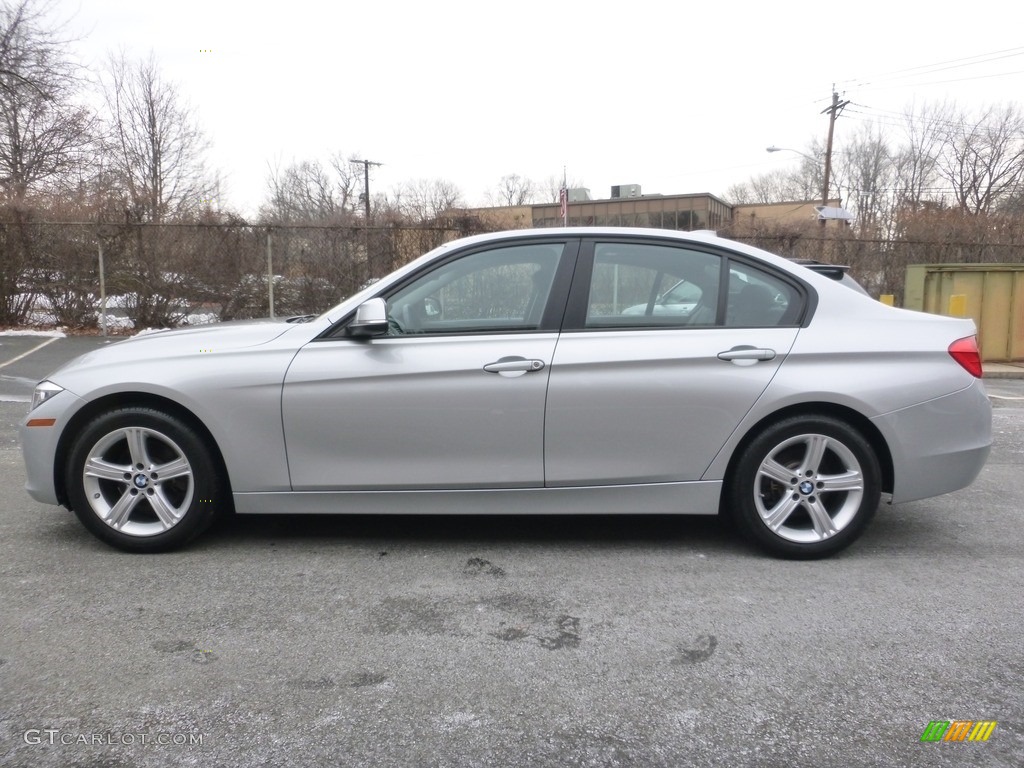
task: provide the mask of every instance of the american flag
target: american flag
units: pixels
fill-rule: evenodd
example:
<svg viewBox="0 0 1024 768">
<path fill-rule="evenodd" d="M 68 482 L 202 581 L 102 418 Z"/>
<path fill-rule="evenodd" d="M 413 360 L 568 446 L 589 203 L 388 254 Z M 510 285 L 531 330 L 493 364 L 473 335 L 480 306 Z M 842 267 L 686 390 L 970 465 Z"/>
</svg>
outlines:
<svg viewBox="0 0 1024 768">
<path fill-rule="evenodd" d="M 568 189 L 563 186 L 560 190 L 559 194 L 561 210 L 561 215 L 563 219 L 563 223 L 567 226 L 568 220 Z"/>
</svg>

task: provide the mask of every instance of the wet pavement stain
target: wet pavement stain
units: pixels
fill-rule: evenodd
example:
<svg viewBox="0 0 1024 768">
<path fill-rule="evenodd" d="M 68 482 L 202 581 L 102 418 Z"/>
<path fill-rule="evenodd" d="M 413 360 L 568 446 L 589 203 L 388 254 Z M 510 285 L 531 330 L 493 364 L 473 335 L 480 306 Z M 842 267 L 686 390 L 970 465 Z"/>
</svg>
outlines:
<svg viewBox="0 0 1024 768">
<path fill-rule="evenodd" d="M 176 641 L 157 641 L 152 644 L 152 648 L 160 652 L 172 654 L 195 650 L 195 643 L 182 640 Z"/>
<path fill-rule="evenodd" d="M 387 682 L 387 677 L 384 673 L 365 672 L 361 672 L 354 675 L 348 683 L 348 687 L 355 688 L 371 687 Z"/>
<path fill-rule="evenodd" d="M 182 640 L 176 641 L 158 641 L 153 643 L 151 647 L 158 652 L 170 654 L 188 654 L 191 662 L 201 664 L 207 664 L 217 659 L 217 655 L 211 650 L 199 648 L 195 643 Z"/>
<path fill-rule="evenodd" d="M 487 575 L 499 578 L 506 576 L 505 570 L 482 558 L 474 557 L 468 559 L 464 568 L 463 572 L 468 575 Z"/>
<path fill-rule="evenodd" d="M 451 620 L 450 609 L 436 605 L 430 599 L 416 598 L 386 598 L 370 612 L 370 617 L 378 632 L 385 635 L 394 634 L 402 635 L 421 634 L 435 635 L 449 633 Z"/>
<path fill-rule="evenodd" d="M 694 642 L 688 645 L 680 645 L 678 648 L 679 653 L 672 663 L 681 664 L 690 664 L 699 663 L 708 660 L 714 653 L 718 643 L 716 636 L 709 634 L 702 634 L 696 638 Z"/>
<path fill-rule="evenodd" d="M 558 618 L 556 625 L 558 631 L 555 636 L 538 638 L 539 644 L 547 650 L 560 650 L 566 648 L 577 648 L 581 645 L 580 628 L 580 618 L 563 615 Z"/>
<path fill-rule="evenodd" d="M 302 679 L 291 681 L 292 685 L 303 690 L 312 691 L 328 690 L 337 686 L 332 678 L 325 676 L 317 679 Z"/>
<path fill-rule="evenodd" d="M 492 634 L 496 638 L 506 642 L 520 640 L 529 636 L 529 633 L 524 629 L 517 627 L 508 627 Z"/>
</svg>

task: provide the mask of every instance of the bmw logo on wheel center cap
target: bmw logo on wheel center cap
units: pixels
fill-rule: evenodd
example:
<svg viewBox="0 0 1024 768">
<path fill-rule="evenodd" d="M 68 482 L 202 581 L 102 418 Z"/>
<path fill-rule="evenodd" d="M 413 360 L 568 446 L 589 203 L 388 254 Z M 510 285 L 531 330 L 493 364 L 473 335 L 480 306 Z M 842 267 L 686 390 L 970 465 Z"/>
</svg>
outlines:
<svg viewBox="0 0 1024 768">
<path fill-rule="evenodd" d="M 135 476 L 133 481 L 136 487 L 140 489 L 145 488 L 148 483 L 148 479 L 145 475 L 140 473 Z"/>
<path fill-rule="evenodd" d="M 809 481 L 805 481 L 799 484 L 799 488 L 800 492 L 806 495 L 808 495 L 812 493 L 814 489 L 814 484 Z"/>
</svg>

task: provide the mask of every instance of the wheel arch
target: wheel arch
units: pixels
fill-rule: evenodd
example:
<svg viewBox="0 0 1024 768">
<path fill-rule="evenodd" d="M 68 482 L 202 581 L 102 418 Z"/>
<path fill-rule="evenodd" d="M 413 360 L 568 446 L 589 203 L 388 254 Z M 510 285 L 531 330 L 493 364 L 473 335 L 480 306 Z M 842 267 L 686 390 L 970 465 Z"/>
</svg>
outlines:
<svg viewBox="0 0 1024 768">
<path fill-rule="evenodd" d="M 750 443 L 770 425 L 781 420 L 797 416 L 805 417 L 828 416 L 842 421 L 858 431 L 868 442 L 877 458 L 882 475 L 882 490 L 887 493 L 892 493 L 894 486 L 894 465 L 891 452 L 883 435 L 871 421 L 862 414 L 852 408 L 828 402 L 815 402 L 788 406 L 765 416 L 748 429 L 733 451 L 725 473 L 726 480 L 733 476 L 736 464 Z M 723 494 L 726 487 L 723 483 Z"/>
<path fill-rule="evenodd" d="M 219 445 L 203 422 L 189 409 L 170 399 L 156 394 L 140 392 L 123 392 L 104 396 L 90 402 L 73 415 L 61 434 L 56 451 L 54 465 L 54 485 L 58 502 L 68 509 L 72 509 L 65 481 L 65 468 L 69 459 L 75 439 L 92 419 L 109 410 L 136 407 L 150 408 L 161 411 L 179 419 L 195 430 L 210 450 L 216 462 L 225 490 L 225 501 L 230 504 L 232 498 L 229 475 Z"/>
</svg>

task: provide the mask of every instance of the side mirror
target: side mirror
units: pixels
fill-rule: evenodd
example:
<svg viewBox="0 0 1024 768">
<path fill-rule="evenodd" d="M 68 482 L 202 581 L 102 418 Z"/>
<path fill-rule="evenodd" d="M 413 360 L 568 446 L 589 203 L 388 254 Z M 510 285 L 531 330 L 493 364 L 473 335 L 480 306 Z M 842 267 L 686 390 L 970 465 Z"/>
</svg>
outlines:
<svg viewBox="0 0 1024 768">
<path fill-rule="evenodd" d="M 357 308 L 354 318 L 347 328 L 347 335 L 354 337 L 367 337 L 383 335 L 387 333 L 389 326 L 387 315 L 387 306 L 385 300 L 381 298 L 374 298 L 366 301 Z"/>
</svg>

